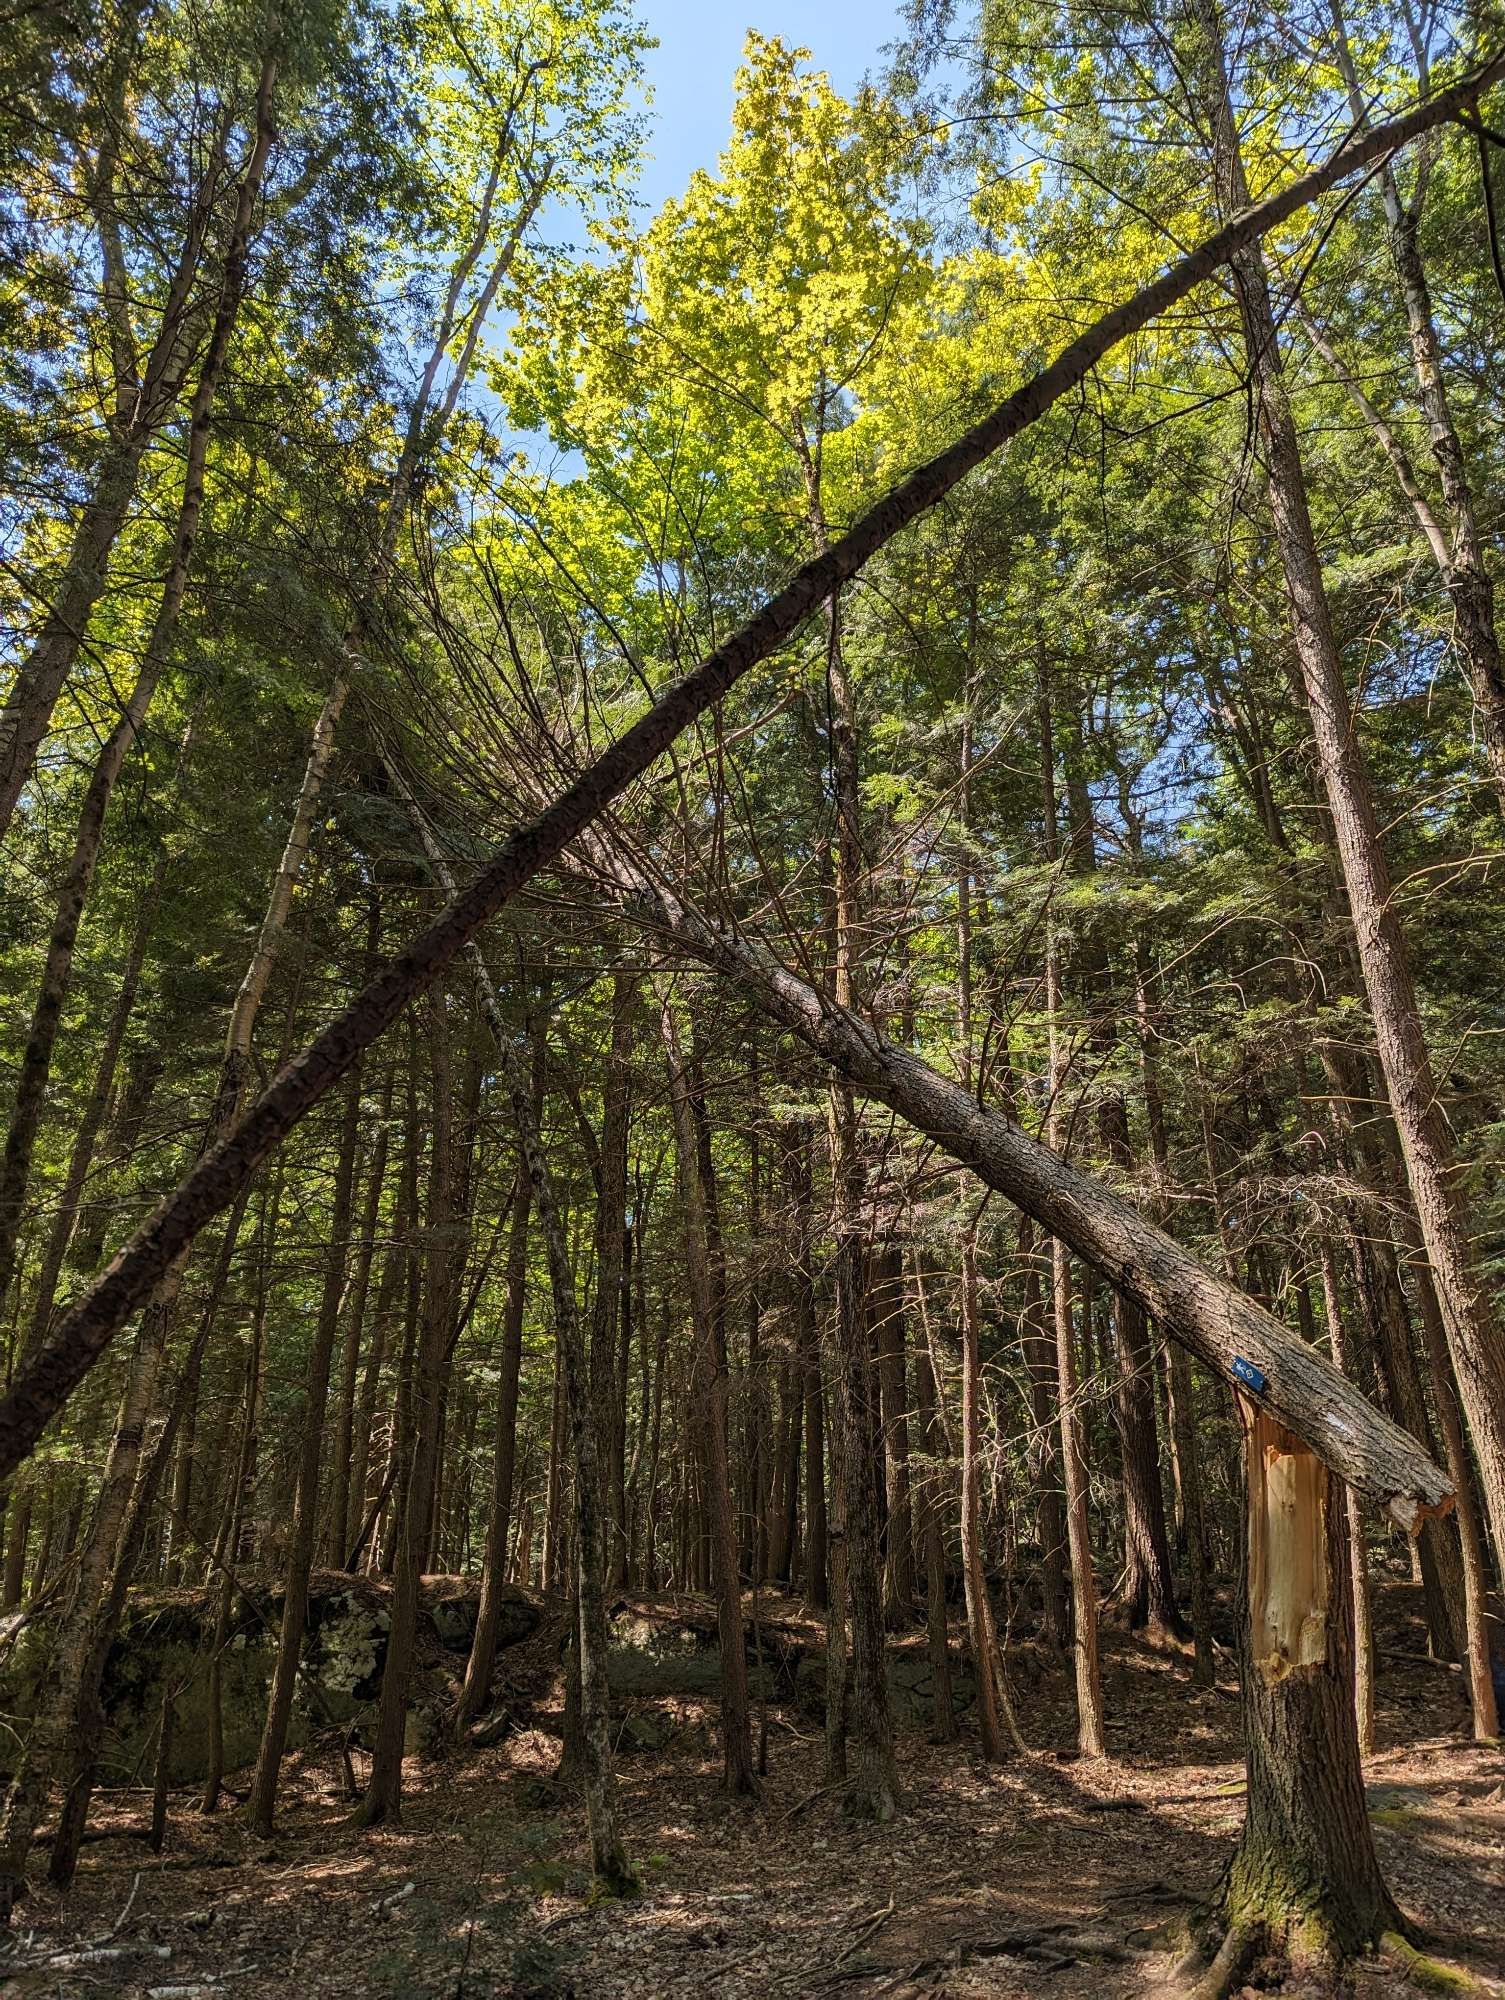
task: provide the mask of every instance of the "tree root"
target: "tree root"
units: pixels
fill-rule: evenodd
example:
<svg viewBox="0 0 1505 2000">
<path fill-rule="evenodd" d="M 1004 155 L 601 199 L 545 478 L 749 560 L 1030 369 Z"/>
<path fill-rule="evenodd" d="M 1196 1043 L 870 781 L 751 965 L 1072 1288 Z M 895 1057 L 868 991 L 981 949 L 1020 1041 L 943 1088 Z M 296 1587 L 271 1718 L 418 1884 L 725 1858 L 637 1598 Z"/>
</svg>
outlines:
<svg viewBox="0 0 1505 2000">
<path fill-rule="evenodd" d="M 1228 2000 L 1260 1951 L 1280 1949 L 1293 1971 L 1319 1981 L 1319 1991 L 1340 1981 L 1343 1959 L 1315 1948 L 1310 1938 L 1303 1950 L 1298 1937 L 1280 1941 L 1265 1924 L 1243 1924 L 1226 1929 L 1214 1957 L 1208 1958 L 1208 1940 L 1192 1944 L 1170 1971 L 1171 1990 L 1182 2000 Z M 1447 2000 L 1481 2000 L 1495 1990 L 1466 1968 L 1422 1952 L 1398 1930 L 1388 1930 L 1375 1947 L 1378 1955 L 1420 1992 Z"/>
<path fill-rule="evenodd" d="M 1380 1955 L 1420 1991 L 1433 1995 L 1462 1996 L 1483 1995 L 1491 1990 L 1465 1968 L 1423 1953 L 1396 1931 L 1385 1933 L 1379 1947 Z"/>
<path fill-rule="evenodd" d="M 1251 1963 L 1264 1937 L 1263 1926 L 1234 1925 L 1227 1930 L 1210 1963 L 1202 1951 L 1193 1948 L 1180 1960 L 1173 1971 L 1172 1979 L 1190 2000 L 1224 2000 Z"/>
</svg>

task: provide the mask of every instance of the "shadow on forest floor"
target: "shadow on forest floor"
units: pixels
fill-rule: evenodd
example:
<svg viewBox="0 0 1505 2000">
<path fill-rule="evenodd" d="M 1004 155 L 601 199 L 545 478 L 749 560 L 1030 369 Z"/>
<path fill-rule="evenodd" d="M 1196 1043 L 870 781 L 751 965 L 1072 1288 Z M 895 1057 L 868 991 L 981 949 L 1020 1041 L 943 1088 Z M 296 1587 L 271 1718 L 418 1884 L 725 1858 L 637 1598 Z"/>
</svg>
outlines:
<svg viewBox="0 0 1505 2000">
<path fill-rule="evenodd" d="M 164 1855 L 154 1858 L 129 1835 L 148 1804 L 138 1794 L 106 1794 L 74 1890 L 64 1902 L 38 1890 L 20 1912 L 4 1993 L 222 1994 L 228 2000 L 367 1995 L 403 2000 L 629 2000 L 629 1996 L 845 1995 L 857 2000 L 979 1995 L 1114 2000 L 1151 1991 L 1167 1932 L 1215 1880 L 1235 1841 L 1242 1813 L 1237 1706 L 1231 1688 L 1195 1693 L 1182 1661 L 1105 1632 L 1104 1666 L 1113 1757 L 1099 1766 L 1068 1761 L 1074 1726 L 1069 1672 L 1057 1668 L 1020 1693 L 1021 1720 L 1038 1757 L 990 1770 L 969 1737 L 942 1749 L 913 1733 L 900 1738 L 906 1812 L 887 1828 L 851 1825 L 823 1784 L 819 1719 L 793 1707 L 770 1712 L 770 1772 L 760 1801 L 731 1804 L 720 1795 L 712 1713 L 699 1701 L 654 1702 L 649 1746 L 619 1760 L 625 1832 L 645 1887 L 637 1902 L 591 1905 L 585 1894 L 583 1815 L 576 1796 L 550 1786 L 558 1708 L 550 1653 L 536 1649 L 532 1722 L 498 1748 L 438 1763 L 409 1760 L 404 1825 L 363 1835 L 346 1830 L 336 1754 L 316 1745 L 288 1766 L 280 1835 L 271 1846 L 251 1838 L 232 1809 L 205 1820 L 179 1797 Z M 1382 1659 L 1379 1753 L 1368 1768 L 1377 1842 L 1393 1891 L 1442 1953 L 1505 1980 L 1505 1757 L 1469 1744 L 1460 1678 L 1418 1658 Z M 1381 1644 L 1396 1654 L 1420 1653 L 1411 1592 L 1384 1591 Z M 119 1922 L 120 1958 L 68 1963 L 44 1955 L 97 1942 Z M 1378 1966 L 1358 1976 L 1364 2000 L 1411 1990 Z"/>
</svg>

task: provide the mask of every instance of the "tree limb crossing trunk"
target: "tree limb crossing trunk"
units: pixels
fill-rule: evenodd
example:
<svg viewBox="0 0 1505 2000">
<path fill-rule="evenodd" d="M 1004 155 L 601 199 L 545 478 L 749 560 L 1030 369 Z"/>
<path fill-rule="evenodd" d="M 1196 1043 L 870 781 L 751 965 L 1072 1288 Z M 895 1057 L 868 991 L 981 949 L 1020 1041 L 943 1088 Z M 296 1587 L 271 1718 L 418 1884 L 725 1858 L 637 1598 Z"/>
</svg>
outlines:
<svg viewBox="0 0 1505 2000">
<path fill-rule="evenodd" d="M 516 830 L 474 882 L 290 1064 L 133 1236 L 63 1319 L 44 1351 L 18 1376 L 0 1405 L 0 1479 L 26 1459 L 47 1423 L 203 1226 L 230 1203 L 240 1186 L 363 1052 L 488 922 L 575 839 L 701 715 L 779 646 L 877 551 L 1079 383 L 1109 351 L 1209 278 L 1229 259 L 1344 180 L 1471 105 L 1505 70 L 1503 50 L 1457 84 L 1436 93 L 1404 115 L 1349 139 L 1321 166 L 1227 223 L 1132 298 L 1112 308 L 981 421 L 883 496 L 685 677 L 670 683 L 644 714 L 534 820 Z"/>
<path fill-rule="evenodd" d="M 806 984 L 745 935 L 727 933 L 636 873 L 623 889 L 650 902 L 655 920 L 709 965 L 739 982 L 763 1010 L 872 1097 L 896 1112 L 1062 1241 L 1154 1317 L 1172 1338 L 1297 1435 L 1330 1470 L 1383 1507 L 1407 1531 L 1452 1504 L 1453 1487 L 1413 1437 L 1375 1410 L 1342 1373 L 1244 1293 L 1220 1278 L 1117 1195 L 1075 1168 L 1004 1116 Z M 615 862 L 618 881 L 632 871 Z"/>
</svg>

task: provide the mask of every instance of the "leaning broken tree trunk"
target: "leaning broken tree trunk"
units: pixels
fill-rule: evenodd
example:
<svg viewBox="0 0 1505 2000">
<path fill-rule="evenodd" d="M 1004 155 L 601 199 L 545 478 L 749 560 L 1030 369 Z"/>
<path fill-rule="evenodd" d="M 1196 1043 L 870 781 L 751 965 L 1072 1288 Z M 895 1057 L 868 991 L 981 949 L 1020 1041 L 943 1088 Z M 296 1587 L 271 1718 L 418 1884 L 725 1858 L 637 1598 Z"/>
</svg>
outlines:
<svg viewBox="0 0 1505 2000">
<path fill-rule="evenodd" d="M 876 552 L 1078 384 L 1111 349 L 1186 295 L 1241 250 L 1354 173 L 1470 105 L 1505 69 L 1504 51 L 1466 78 L 1394 120 L 1345 142 L 1326 163 L 1225 225 L 1134 297 L 1111 309 L 987 416 L 876 502 L 686 676 L 668 685 L 640 718 L 533 821 L 517 829 L 471 885 L 281 1073 L 238 1125 L 157 1209 L 65 1317 L 47 1347 L 17 1376 L 0 1406 L 0 1478 L 27 1457 L 45 1425 L 200 1229 L 232 1200 L 239 1186 L 467 942 L 596 819 L 685 729 L 782 643 Z"/>
</svg>

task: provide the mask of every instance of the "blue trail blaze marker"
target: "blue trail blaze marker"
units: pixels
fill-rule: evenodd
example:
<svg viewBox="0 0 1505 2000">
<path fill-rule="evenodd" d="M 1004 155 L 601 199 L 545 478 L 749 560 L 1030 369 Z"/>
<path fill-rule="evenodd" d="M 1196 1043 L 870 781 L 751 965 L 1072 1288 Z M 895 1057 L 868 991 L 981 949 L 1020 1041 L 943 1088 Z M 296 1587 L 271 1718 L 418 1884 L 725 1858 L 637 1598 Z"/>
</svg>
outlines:
<svg viewBox="0 0 1505 2000">
<path fill-rule="evenodd" d="M 1267 1385 L 1266 1378 L 1262 1371 L 1251 1362 L 1241 1356 L 1235 1356 L 1231 1364 L 1231 1372 L 1234 1378 L 1257 1394 L 1263 1393 Z"/>
</svg>

